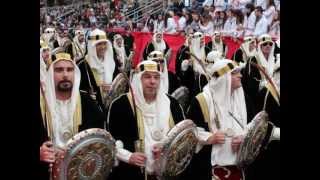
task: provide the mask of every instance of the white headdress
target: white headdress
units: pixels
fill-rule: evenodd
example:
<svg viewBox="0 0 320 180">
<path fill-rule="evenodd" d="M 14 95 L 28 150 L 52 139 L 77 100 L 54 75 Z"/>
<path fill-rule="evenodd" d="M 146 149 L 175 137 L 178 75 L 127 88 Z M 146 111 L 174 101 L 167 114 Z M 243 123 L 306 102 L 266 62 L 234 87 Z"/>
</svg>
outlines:
<svg viewBox="0 0 320 180">
<path fill-rule="evenodd" d="M 72 124 L 72 131 L 74 134 L 78 127 L 81 123 L 81 117 L 75 117 L 77 113 L 76 111 L 76 107 L 79 102 L 80 97 L 79 90 L 81 74 L 79 69 L 75 63 L 71 58 L 69 54 L 65 53 L 56 54 L 56 61 L 52 62 L 47 72 L 46 87 L 45 95 L 48 103 L 48 108 L 50 113 L 53 130 L 53 140 L 54 144 L 60 147 L 63 147 L 65 143 L 61 139 L 61 128 L 64 128 L 62 124 L 64 121 Z M 74 67 L 74 79 L 70 101 L 68 105 L 68 115 L 67 119 L 61 119 L 61 112 L 57 112 L 57 100 L 55 87 L 54 74 L 54 65 L 61 61 L 67 61 L 72 63 Z"/>
<path fill-rule="evenodd" d="M 88 62 L 90 66 L 90 67 L 97 70 L 99 74 L 103 75 L 103 79 L 104 83 L 111 84 L 113 79 L 113 73 L 115 68 L 115 64 L 113 54 L 113 50 L 111 42 L 107 39 L 106 34 L 103 30 L 96 29 L 95 30 L 91 32 L 88 38 L 88 57 L 89 55 Z M 104 55 L 104 61 L 99 60 L 97 54 L 96 49 L 96 45 L 101 42 L 106 42 L 107 44 L 107 49 Z"/>
</svg>

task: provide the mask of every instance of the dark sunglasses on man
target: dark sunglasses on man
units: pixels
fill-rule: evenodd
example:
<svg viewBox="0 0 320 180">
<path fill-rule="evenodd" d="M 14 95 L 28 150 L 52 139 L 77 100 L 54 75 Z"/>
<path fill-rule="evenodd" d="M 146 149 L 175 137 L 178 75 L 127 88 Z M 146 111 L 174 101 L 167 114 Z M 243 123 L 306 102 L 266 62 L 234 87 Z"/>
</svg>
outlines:
<svg viewBox="0 0 320 180">
<path fill-rule="evenodd" d="M 272 46 L 274 44 L 271 42 L 265 42 L 267 43 L 263 43 L 262 46 L 268 46 L 266 45 Z"/>
</svg>

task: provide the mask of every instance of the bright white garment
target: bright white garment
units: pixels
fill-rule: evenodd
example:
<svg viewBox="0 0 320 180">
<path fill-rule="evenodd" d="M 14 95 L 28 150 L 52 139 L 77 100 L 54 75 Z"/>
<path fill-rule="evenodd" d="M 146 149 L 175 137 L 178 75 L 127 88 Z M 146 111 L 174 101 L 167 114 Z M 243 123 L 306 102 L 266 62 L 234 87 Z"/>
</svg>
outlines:
<svg viewBox="0 0 320 180">
<path fill-rule="evenodd" d="M 276 14 L 276 10 L 274 6 L 271 6 L 263 12 L 263 14 L 267 20 L 268 24 L 269 25 L 270 25 L 272 21 L 275 14 Z"/>
<path fill-rule="evenodd" d="M 165 32 L 169 34 L 171 34 L 176 33 L 176 29 L 177 27 L 176 23 L 173 18 L 168 18 L 167 21 L 167 27 L 165 28 Z"/>
<path fill-rule="evenodd" d="M 54 116 L 56 116 L 55 121 L 53 121 L 54 143 L 58 147 L 63 148 L 66 144 L 70 137 L 66 138 L 66 134 L 72 135 L 73 123 L 73 119 L 69 119 L 72 117 L 71 114 L 71 101 L 69 100 L 63 101 L 57 100 L 56 103 L 55 109 Z"/>
<path fill-rule="evenodd" d="M 266 34 L 268 31 L 268 23 L 265 17 L 263 15 L 260 20 L 257 23 L 255 27 L 253 35 L 257 37 L 263 34 Z"/>
</svg>

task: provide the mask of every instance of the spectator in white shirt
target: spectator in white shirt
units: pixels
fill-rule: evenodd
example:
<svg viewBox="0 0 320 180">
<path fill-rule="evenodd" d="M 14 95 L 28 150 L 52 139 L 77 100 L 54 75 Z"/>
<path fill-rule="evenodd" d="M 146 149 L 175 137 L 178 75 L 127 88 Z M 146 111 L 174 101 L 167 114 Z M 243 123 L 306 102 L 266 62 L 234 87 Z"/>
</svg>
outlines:
<svg viewBox="0 0 320 180">
<path fill-rule="evenodd" d="M 169 11 L 166 15 L 165 17 L 164 26 L 165 29 L 164 30 L 165 33 L 172 34 L 176 33 L 177 31 L 176 32 L 177 25 L 173 17 L 174 16 L 174 12 L 173 11 Z"/>
<path fill-rule="evenodd" d="M 186 22 L 187 20 L 183 13 L 183 12 L 178 11 L 177 14 L 179 18 L 178 23 L 178 27 L 177 31 L 179 32 L 184 31 L 184 30 L 186 26 Z M 184 8 L 183 11 L 186 11 Z"/>
<path fill-rule="evenodd" d="M 164 30 L 164 19 L 162 14 L 158 14 L 157 18 L 154 22 L 154 32 L 163 32 Z"/>
<path fill-rule="evenodd" d="M 227 15 L 227 19 L 224 25 L 223 32 L 224 35 L 227 36 L 233 36 L 235 32 L 237 27 L 236 23 L 236 19 L 235 17 L 232 9 L 229 9 L 226 11 Z"/>
<path fill-rule="evenodd" d="M 276 11 L 275 16 L 274 14 L 273 19 L 271 23 L 268 28 L 269 32 L 267 33 L 272 37 L 278 39 L 280 38 L 280 11 Z"/>
<path fill-rule="evenodd" d="M 244 24 L 243 26 L 244 20 L 244 16 L 241 10 L 239 9 L 240 10 L 235 10 L 234 13 L 236 20 L 236 29 L 234 35 L 234 37 L 241 38 L 239 37 L 243 37 L 244 33 Z"/>
<path fill-rule="evenodd" d="M 204 14 L 204 15 L 200 17 L 199 28 L 200 26 L 200 31 L 203 32 L 203 33 L 205 36 L 209 36 L 213 35 L 213 24 L 211 20 L 213 18 L 208 14 Z"/>
<path fill-rule="evenodd" d="M 214 5 L 216 9 L 221 9 L 222 11 L 225 10 L 226 6 L 225 0 L 214 0 Z"/>
<path fill-rule="evenodd" d="M 256 18 L 255 13 L 255 8 L 253 4 L 250 3 L 246 5 L 246 7 L 244 19 L 245 35 L 246 36 L 252 35 L 255 28 L 255 22 Z"/>
<path fill-rule="evenodd" d="M 205 0 L 202 5 L 203 6 L 211 6 L 213 4 L 213 0 Z"/>
<path fill-rule="evenodd" d="M 266 18 L 268 22 L 268 25 L 270 25 L 273 19 L 273 17 L 276 12 L 275 3 L 274 5 L 274 0 L 268 0 L 267 7 L 265 11 L 263 13 Z"/>
<path fill-rule="evenodd" d="M 255 7 L 261 6 L 264 11 L 267 7 L 267 0 L 255 0 Z"/>
<path fill-rule="evenodd" d="M 226 13 L 223 11 L 215 11 L 216 13 L 214 14 L 216 14 L 213 21 L 214 29 L 214 31 L 222 31 L 224 26 L 224 24 L 227 18 Z"/>
<path fill-rule="evenodd" d="M 267 20 L 264 16 L 263 14 L 263 10 L 262 7 L 258 6 L 257 8 L 256 6 L 255 13 L 256 17 L 255 28 L 253 35 L 257 37 L 258 37 L 263 34 L 266 34 L 268 31 L 268 24 Z"/>
</svg>

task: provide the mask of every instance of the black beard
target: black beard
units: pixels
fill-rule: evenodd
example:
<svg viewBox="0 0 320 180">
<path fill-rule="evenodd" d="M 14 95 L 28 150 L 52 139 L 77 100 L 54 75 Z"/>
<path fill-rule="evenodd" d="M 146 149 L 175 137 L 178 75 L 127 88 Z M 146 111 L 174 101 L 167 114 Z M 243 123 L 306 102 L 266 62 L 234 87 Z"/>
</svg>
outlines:
<svg viewBox="0 0 320 180">
<path fill-rule="evenodd" d="M 73 85 L 71 81 L 65 80 L 66 81 L 62 81 L 58 83 L 57 88 L 58 91 L 65 92 L 71 91 L 73 87 Z"/>
</svg>

